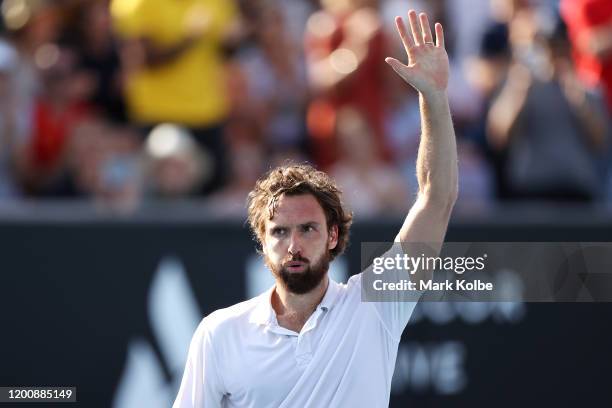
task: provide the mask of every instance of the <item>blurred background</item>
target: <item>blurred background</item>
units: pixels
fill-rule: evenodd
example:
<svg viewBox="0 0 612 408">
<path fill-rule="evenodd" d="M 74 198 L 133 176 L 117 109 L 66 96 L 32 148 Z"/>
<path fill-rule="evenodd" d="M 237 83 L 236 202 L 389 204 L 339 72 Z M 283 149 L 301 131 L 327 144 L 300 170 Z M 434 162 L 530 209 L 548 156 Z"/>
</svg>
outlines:
<svg viewBox="0 0 612 408">
<path fill-rule="evenodd" d="M 181 378 L 191 333 L 203 315 L 262 292 L 271 282 L 244 224 L 246 196 L 261 173 L 288 160 L 311 162 L 335 177 L 357 219 L 349 252 L 335 264 L 334 276 L 340 280 L 358 272 L 360 241 L 391 241 L 417 191 L 415 167 L 420 131 L 418 95 L 383 62 L 386 55 L 406 59 L 392 19 L 413 8 L 444 24 L 451 66 L 450 103 L 458 141 L 460 194 L 447 239 L 457 241 L 612 241 L 612 1 L 606 0 L 5 0 L 0 1 L 0 272 L 0 385 L 76 385 L 82 406 L 148 407 L 169 406 Z M 564 406 L 609 404 L 611 311 L 608 304 L 430 304 L 420 305 L 401 343 L 390 406 L 518 405 L 538 402 Z"/>
</svg>

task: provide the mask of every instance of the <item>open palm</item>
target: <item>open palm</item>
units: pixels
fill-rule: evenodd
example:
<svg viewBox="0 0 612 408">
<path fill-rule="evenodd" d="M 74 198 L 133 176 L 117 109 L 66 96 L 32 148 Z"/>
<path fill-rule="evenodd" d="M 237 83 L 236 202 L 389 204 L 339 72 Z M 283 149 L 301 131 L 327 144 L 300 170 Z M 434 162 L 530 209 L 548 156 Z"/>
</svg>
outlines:
<svg viewBox="0 0 612 408">
<path fill-rule="evenodd" d="M 424 12 L 417 17 L 415 10 L 410 10 L 408 14 L 411 31 L 408 31 L 401 17 L 396 17 L 396 25 L 408 57 L 408 66 L 393 58 L 386 58 L 386 62 L 407 82 L 420 92 L 426 95 L 446 90 L 448 84 L 449 70 L 449 60 L 445 49 L 443 28 L 440 23 L 435 23 L 436 42 L 434 42 L 428 18 Z"/>
</svg>

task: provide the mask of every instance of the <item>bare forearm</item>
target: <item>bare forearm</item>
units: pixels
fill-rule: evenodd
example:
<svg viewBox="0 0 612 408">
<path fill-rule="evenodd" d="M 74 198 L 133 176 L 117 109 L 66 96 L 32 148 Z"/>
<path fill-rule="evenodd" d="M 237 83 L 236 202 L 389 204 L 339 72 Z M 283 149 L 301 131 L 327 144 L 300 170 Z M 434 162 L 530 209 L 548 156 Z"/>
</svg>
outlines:
<svg viewBox="0 0 612 408">
<path fill-rule="evenodd" d="M 432 206 L 450 211 L 456 199 L 458 189 L 457 184 L 457 152 L 455 136 L 446 91 L 435 94 L 427 95 L 420 94 L 421 120 L 422 132 L 417 161 L 417 175 L 419 186 L 419 199 Z"/>
<path fill-rule="evenodd" d="M 430 246 L 431 256 L 439 253 L 445 235 L 452 210 L 458 194 L 458 171 L 456 142 L 446 92 L 420 97 L 422 130 L 417 162 L 417 176 L 419 184 L 419 192 L 416 202 L 410 210 L 401 228 L 396 241 L 408 243 L 420 242 Z"/>
</svg>

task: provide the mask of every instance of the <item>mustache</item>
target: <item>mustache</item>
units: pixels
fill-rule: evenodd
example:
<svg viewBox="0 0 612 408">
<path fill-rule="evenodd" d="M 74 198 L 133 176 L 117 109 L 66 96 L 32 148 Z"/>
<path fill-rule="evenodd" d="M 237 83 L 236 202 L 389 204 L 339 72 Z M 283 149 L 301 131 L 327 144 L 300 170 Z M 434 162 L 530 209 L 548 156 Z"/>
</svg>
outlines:
<svg viewBox="0 0 612 408">
<path fill-rule="evenodd" d="M 293 256 L 292 257 L 284 262 L 282 263 L 285 264 L 291 262 L 300 262 L 309 263 L 309 260 L 305 258 L 298 254 Z"/>
</svg>

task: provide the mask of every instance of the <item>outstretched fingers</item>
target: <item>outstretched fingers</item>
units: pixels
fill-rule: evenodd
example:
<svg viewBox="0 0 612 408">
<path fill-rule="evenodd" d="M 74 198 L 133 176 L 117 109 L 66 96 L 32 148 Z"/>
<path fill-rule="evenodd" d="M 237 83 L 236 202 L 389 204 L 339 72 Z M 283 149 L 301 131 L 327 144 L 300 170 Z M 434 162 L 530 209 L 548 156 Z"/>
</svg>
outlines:
<svg viewBox="0 0 612 408">
<path fill-rule="evenodd" d="M 414 40 L 414 44 L 418 46 L 419 46 L 423 44 L 423 40 L 422 31 L 420 28 L 419 23 L 417 18 L 417 14 L 414 10 L 410 10 L 408 14 L 411 30 Z"/>
<path fill-rule="evenodd" d="M 401 17 L 397 16 L 395 20 L 397 28 L 406 52 L 410 55 L 412 47 L 414 47 L 414 42 L 411 36 L 407 31 L 406 27 Z"/>
<path fill-rule="evenodd" d="M 433 31 L 428 16 L 424 13 L 418 13 L 411 9 L 408 13 L 409 30 L 404 20 L 400 16 L 395 19 L 398 32 L 408 55 L 408 61 L 406 65 L 393 58 L 384 59 L 394 70 L 397 74 L 421 93 L 428 94 L 446 89 L 448 82 L 449 67 L 448 58 L 444 49 L 444 35 L 441 23 L 436 23 Z"/>
<path fill-rule="evenodd" d="M 436 42 L 437 40 L 436 46 L 440 48 L 444 48 L 445 47 L 444 34 L 442 25 L 440 23 L 436 23 L 435 26 L 436 38 Z"/>
<path fill-rule="evenodd" d="M 432 33 L 429 21 L 427 16 L 424 12 L 419 14 L 419 19 L 423 41 L 423 44 L 429 44 L 434 45 Z"/>
<path fill-rule="evenodd" d="M 412 49 L 417 46 L 428 45 L 434 45 L 434 40 L 429 21 L 428 16 L 424 13 L 417 14 L 415 10 L 409 10 L 408 16 L 411 32 L 408 31 L 402 18 L 398 16 L 395 19 L 396 25 L 406 51 L 411 58 Z M 438 47 L 444 47 L 444 38 L 443 29 L 440 23 L 436 23 L 435 26 L 436 40 L 435 45 Z"/>
</svg>

